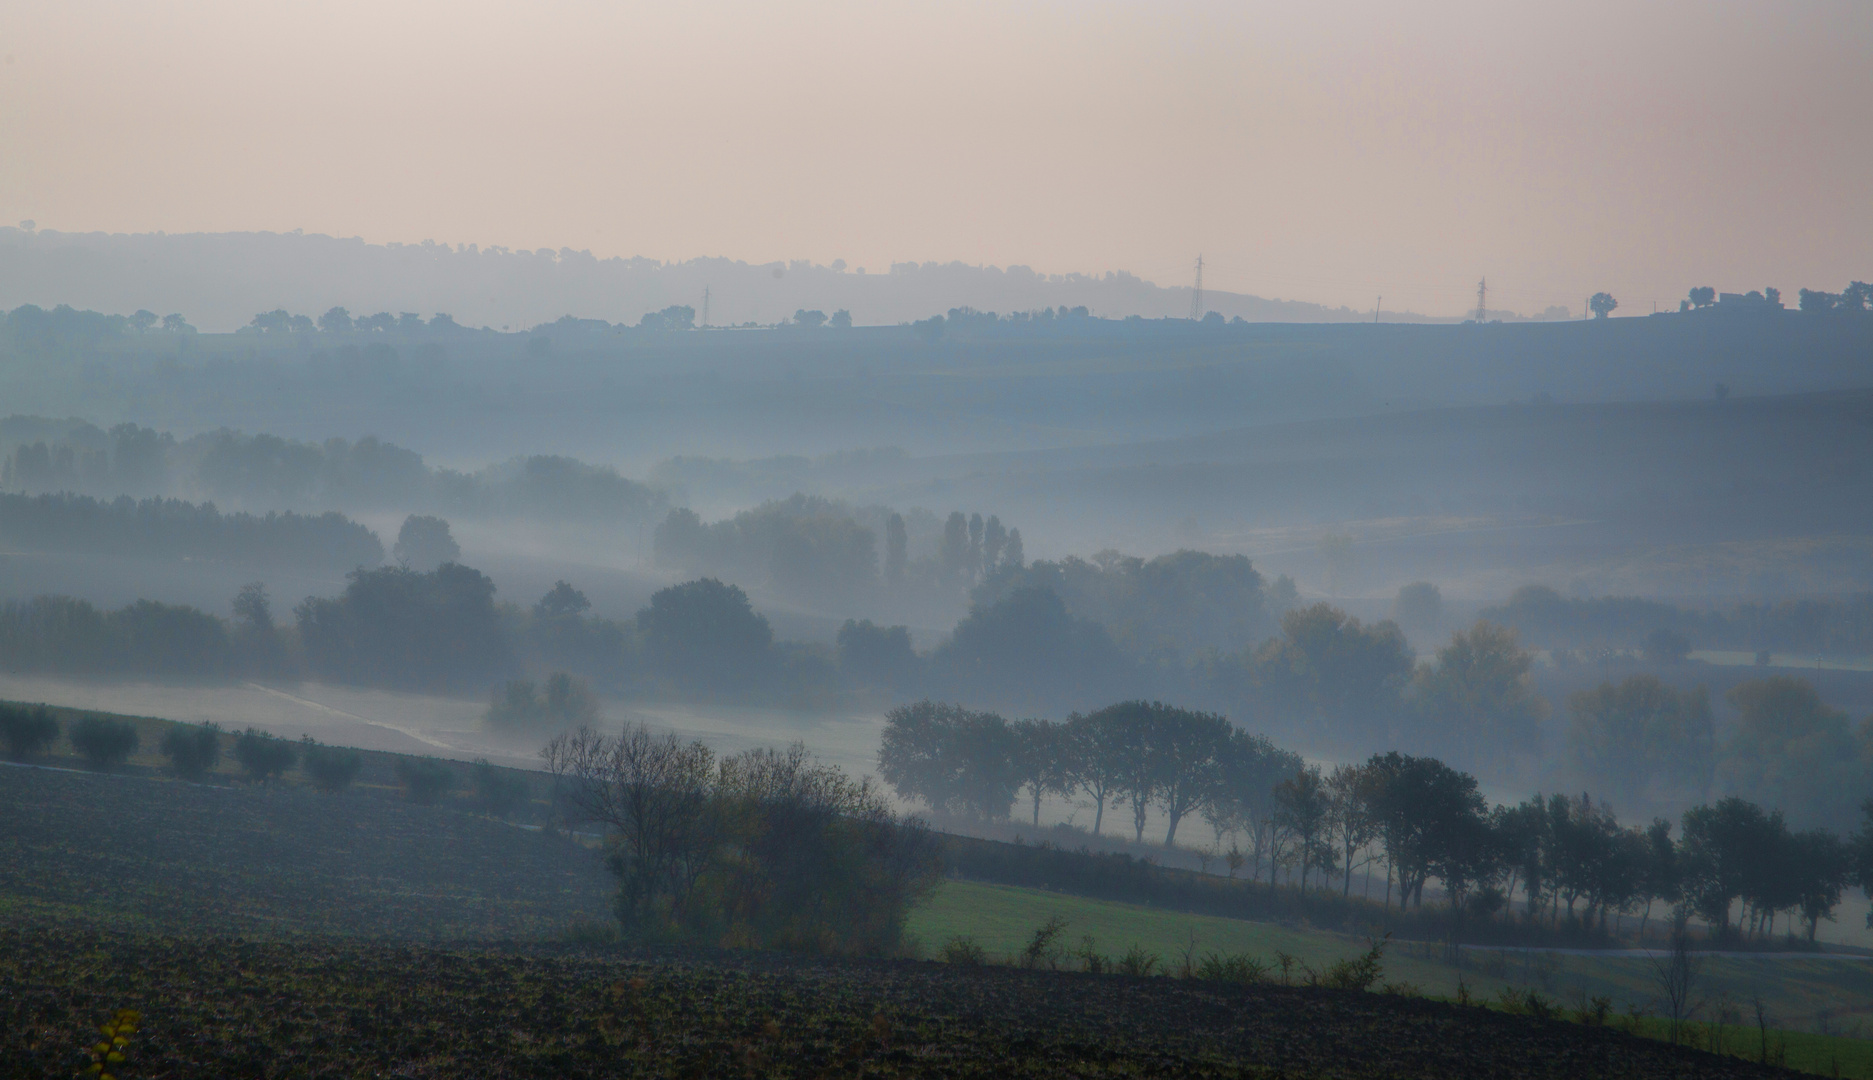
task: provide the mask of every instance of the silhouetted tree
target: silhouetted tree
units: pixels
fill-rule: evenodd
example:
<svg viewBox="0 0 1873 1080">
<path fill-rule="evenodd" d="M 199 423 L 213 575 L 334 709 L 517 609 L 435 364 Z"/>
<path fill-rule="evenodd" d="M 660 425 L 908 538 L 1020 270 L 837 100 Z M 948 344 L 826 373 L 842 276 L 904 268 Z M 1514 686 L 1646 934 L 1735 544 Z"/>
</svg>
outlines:
<svg viewBox="0 0 1873 1080">
<path fill-rule="evenodd" d="M 297 762 L 297 750 L 292 742 L 250 727 L 234 739 L 233 756 L 251 781 L 263 783 L 278 778 Z"/>
<path fill-rule="evenodd" d="M 859 684 L 898 690 L 907 689 L 917 681 L 919 661 L 914 652 L 907 626 L 879 627 L 869 620 L 859 621 L 848 619 L 839 629 L 836 640 L 840 669 L 850 678 Z"/>
<path fill-rule="evenodd" d="M 121 765 L 135 753 L 140 743 L 138 731 L 134 724 L 95 715 L 85 715 L 70 725 L 68 735 L 73 747 L 92 767 L 102 769 Z"/>
<path fill-rule="evenodd" d="M 1618 307 L 1618 301 L 1607 292 L 1597 292 L 1589 300 L 1589 308 L 1597 319 L 1604 319 L 1614 310 Z"/>
<path fill-rule="evenodd" d="M 1292 840 L 1301 871 L 1300 882 L 1303 889 L 1307 887 L 1311 872 L 1317 866 L 1331 870 L 1334 852 L 1329 837 L 1331 799 L 1318 767 L 1303 767 L 1275 787 L 1275 822 Z"/>
<path fill-rule="evenodd" d="M 760 685 L 771 671 L 773 634 L 767 618 L 753 611 L 745 591 L 712 578 L 705 578 L 660 590 L 635 617 L 647 651 L 657 667 L 679 686 L 690 691 L 738 692 Z"/>
<path fill-rule="evenodd" d="M 461 550 L 451 534 L 448 522 L 438 517 L 409 515 L 401 526 L 392 554 L 402 565 L 421 572 L 432 570 L 444 564 L 460 562 Z"/>
<path fill-rule="evenodd" d="M 478 571 L 452 562 L 426 574 L 398 566 L 352 572 L 345 592 L 335 600 L 309 597 L 295 609 L 301 644 L 312 672 L 339 681 L 417 689 L 444 688 L 465 685 L 484 686 L 513 667 L 513 656 L 494 604 L 494 583 Z"/>
<path fill-rule="evenodd" d="M 1690 808 L 1684 813 L 1680 854 L 1681 879 L 1686 899 L 1716 928 L 1720 939 L 1729 935 L 1731 907 L 1750 888 L 1752 875 L 1763 854 L 1774 851 L 1786 831 L 1781 812 L 1766 813 L 1760 806 L 1733 795 L 1713 804 Z"/>
<path fill-rule="evenodd" d="M 218 724 L 209 722 L 199 725 L 172 724 L 165 732 L 161 744 L 162 753 L 169 758 L 173 772 L 186 779 L 198 780 L 214 769 L 220 760 L 222 731 Z"/>
<path fill-rule="evenodd" d="M 58 722 L 45 705 L 31 706 L 0 703 L 0 742 L 4 742 L 8 756 L 16 760 L 23 760 L 41 754 L 56 741 L 59 730 Z"/>
<path fill-rule="evenodd" d="M 422 805 L 434 804 L 453 790 L 456 784 L 456 773 L 445 764 L 432 758 L 405 758 L 398 759 L 393 770 L 403 786 L 406 799 Z"/>
<path fill-rule="evenodd" d="M 306 735 L 301 742 L 301 757 L 304 770 L 320 792 L 337 793 L 351 786 L 362 767 L 362 759 L 357 752 L 319 744 Z"/>
<path fill-rule="evenodd" d="M 902 797 L 919 800 L 934 809 L 989 819 L 1007 819 L 1022 782 L 1016 760 L 1016 737 L 1004 718 L 996 714 L 926 701 L 889 710 L 878 756 L 880 774 Z"/>
<path fill-rule="evenodd" d="M 552 619 L 581 616 L 592 607 L 584 593 L 560 579 L 534 606 L 533 613 L 536 618 Z"/>
<path fill-rule="evenodd" d="M 1031 803 L 1031 824 L 1037 828 L 1040 803 L 1046 794 L 1069 795 L 1075 789 L 1070 777 L 1069 756 L 1072 750 L 1067 726 L 1042 719 L 1026 719 L 1013 722 L 1009 727 L 1012 735 L 1015 772 L 1021 786 L 1027 790 Z"/>
<path fill-rule="evenodd" d="M 993 604 L 977 604 L 933 654 L 935 677 L 954 694 L 1027 708 L 1078 704 L 1123 684 L 1128 664 L 1100 625 L 1071 617 L 1058 596 L 1044 588 L 1020 588 Z"/>
<path fill-rule="evenodd" d="M 1370 759 L 1366 767 L 1372 770 L 1375 787 L 1375 810 L 1379 823 L 1379 835 L 1389 863 L 1397 875 L 1402 906 L 1414 900 L 1421 903 L 1423 885 L 1437 863 L 1448 855 L 1452 844 L 1468 839 L 1473 819 L 1484 816 L 1486 807 L 1474 778 L 1434 759 L 1389 752 Z"/>
</svg>

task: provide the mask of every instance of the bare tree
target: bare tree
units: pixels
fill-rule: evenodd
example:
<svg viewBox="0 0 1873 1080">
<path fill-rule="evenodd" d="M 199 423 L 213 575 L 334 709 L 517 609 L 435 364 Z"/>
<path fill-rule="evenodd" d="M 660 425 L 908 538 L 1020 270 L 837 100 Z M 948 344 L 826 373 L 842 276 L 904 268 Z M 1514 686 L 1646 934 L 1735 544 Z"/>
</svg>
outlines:
<svg viewBox="0 0 1873 1080">
<path fill-rule="evenodd" d="M 612 740 L 586 726 L 554 737 L 540 754 L 572 804 L 585 819 L 600 824 L 616 839 L 611 859 L 620 880 L 619 915 L 629 931 L 654 933 L 664 924 L 681 917 L 694 888 L 716 851 L 713 836 L 714 755 L 699 742 L 683 744 L 673 733 L 658 737 L 641 724 L 629 726 Z"/>
<path fill-rule="evenodd" d="M 1688 929 L 1689 910 L 1682 906 L 1675 910 L 1669 948 L 1664 954 L 1648 956 L 1654 983 L 1664 1001 L 1670 1025 L 1670 1038 L 1675 1043 L 1680 1039 L 1683 1027 L 1697 1007 L 1693 997 L 1704 960 L 1691 951 Z"/>
</svg>

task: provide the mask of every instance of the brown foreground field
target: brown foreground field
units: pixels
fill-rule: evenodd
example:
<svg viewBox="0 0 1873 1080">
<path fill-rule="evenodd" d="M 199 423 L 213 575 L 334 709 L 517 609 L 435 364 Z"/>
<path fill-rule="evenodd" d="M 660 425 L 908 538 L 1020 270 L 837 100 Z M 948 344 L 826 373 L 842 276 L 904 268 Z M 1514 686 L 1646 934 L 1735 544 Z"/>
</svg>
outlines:
<svg viewBox="0 0 1873 1080">
<path fill-rule="evenodd" d="M 333 940 L 317 943 L 173 938 L 48 926 L 0 930 L 0 1078 L 79 1076 L 100 1023 L 127 1007 L 144 1016 L 114 1074 L 123 1077 L 408 1077 L 567 1078 L 629 1076 L 708 1077 L 1170 1077 L 1755 1077 L 1789 1073 L 1618 1032 L 1386 994 L 955 966 L 919 961 L 836 961 L 766 955 L 586 952 L 562 948 L 415 947 Z"/>
</svg>

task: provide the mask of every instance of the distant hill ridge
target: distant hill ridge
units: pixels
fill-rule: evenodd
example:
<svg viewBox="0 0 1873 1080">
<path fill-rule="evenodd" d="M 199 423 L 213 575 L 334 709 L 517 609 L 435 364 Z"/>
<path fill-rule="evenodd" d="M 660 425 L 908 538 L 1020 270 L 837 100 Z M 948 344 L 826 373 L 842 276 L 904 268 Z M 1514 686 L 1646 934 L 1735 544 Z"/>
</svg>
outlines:
<svg viewBox="0 0 1873 1080">
<path fill-rule="evenodd" d="M 1039 273 L 1024 266 L 971 266 L 960 263 L 899 263 L 872 273 L 800 260 L 757 264 L 717 257 L 674 263 L 644 258 L 598 258 L 588 251 L 389 243 L 294 233 L 105 234 L 0 228 L 0 310 L 31 302 L 48 308 L 61 303 L 104 311 L 179 313 L 204 330 L 233 330 L 258 313 L 284 307 L 315 316 L 333 306 L 347 307 L 355 315 L 384 311 L 447 312 L 464 326 L 521 329 L 568 315 L 628 322 L 671 305 L 690 305 L 701 318 L 707 289 L 712 324 L 772 323 L 789 319 L 796 310 L 848 310 L 858 324 L 892 324 L 916 320 L 960 306 L 1002 312 L 1084 306 L 1100 317 L 1182 317 L 1192 309 L 1189 286 L 1163 287 L 1123 271 L 1092 275 Z M 1369 311 L 1206 290 L 1204 307 L 1228 318 L 1281 322 L 1368 321 Z M 1386 312 L 1387 322 L 1448 321 L 1402 312 Z"/>
</svg>

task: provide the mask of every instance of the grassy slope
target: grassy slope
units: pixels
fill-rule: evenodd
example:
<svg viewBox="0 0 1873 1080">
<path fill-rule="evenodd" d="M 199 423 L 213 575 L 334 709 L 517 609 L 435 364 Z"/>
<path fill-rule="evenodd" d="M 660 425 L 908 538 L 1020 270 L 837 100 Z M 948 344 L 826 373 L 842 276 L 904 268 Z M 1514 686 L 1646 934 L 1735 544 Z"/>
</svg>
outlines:
<svg viewBox="0 0 1873 1080">
<path fill-rule="evenodd" d="M 1316 969 L 1363 952 L 1367 942 L 1328 932 L 1168 911 L 1009 886 L 951 880 L 911 918 L 909 927 L 927 953 L 938 954 L 946 941 L 961 934 L 974 938 L 994 960 L 1014 956 L 1049 917 L 1059 915 L 1069 924 L 1061 939 L 1069 951 L 1078 950 L 1083 934 L 1092 936 L 1101 955 L 1117 956 L 1136 944 L 1176 969 L 1187 949 L 1197 961 L 1207 953 L 1249 953 L 1270 964 L 1281 951 Z M 1432 997 L 1455 999 L 1460 978 L 1471 995 L 1500 1003 L 1504 988 L 1533 989 L 1569 1007 L 1583 997 L 1608 996 L 1621 1008 L 1648 1005 L 1655 996 L 1644 959 L 1479 954 L 1462 969 L 1439 962 L 1434 951 L 1396 945 L 1386 957 L 1385 980 L 1413 984 Z M 1717 958 L 1705 962 L 1702 990 L 1709 1003 L 1699 1018 L 1727 1005 L 1748 1016 L 1751 996 L 1759 993 L 1769 1006 L 1771 1024 L 1814 1026 L 1821 1009 L 1833 1011 L 1832 1030 L 1855 1030 L 1854 1016 L 1873 1016 L 1873 966 L 1863 962 L 1818 960 L 1746 960 Z M 1790 1066 L 1820 1073 L 1873 1078 L 1873 1042 L 1796 1030 L 1778 1029 Z M 1718 1030 L 1719 1044 L 1730 1052 L 1756 1052 L 1757 1029 L 1738 1025 Z M 1663 1034 L 1662 1024 L 1648 1020 L 1639 1026 L 1645 1034 Z M 1698 1025 L 1698 1045 L 1710 1044 L 1709 1025 Z"/>
</svg>

